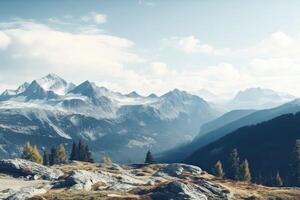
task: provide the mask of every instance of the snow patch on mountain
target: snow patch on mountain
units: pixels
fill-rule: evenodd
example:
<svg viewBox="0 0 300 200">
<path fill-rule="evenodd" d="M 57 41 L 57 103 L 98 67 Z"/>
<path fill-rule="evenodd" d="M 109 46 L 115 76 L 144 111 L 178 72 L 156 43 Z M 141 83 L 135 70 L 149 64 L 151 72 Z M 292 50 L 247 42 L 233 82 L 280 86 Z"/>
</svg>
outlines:
<svg viewBox="0 0 300 200">
<path fill-rule="evenodd" d="M 57 94 L 60 95 L 64 95 L 69 91 L 74 88 L 75 85 L 71 83 L 67 83 L 65 80 L 54 74 L 48 74 L 48 75 L 37 80 L 35 81 L 46 91 L 52 91 Z"/>
<path fill-rule="evenodd" d="M 122 94 L 97 85 L 91 81 L 86 81 L 74 87 L 69 87 L 69 83 L 55 75 L 51 74 L 18 88 L 19 92 L 14 92 L 7 96 L 0 95 L 0 129 L 3 136 L 0 141 L 3 145 L 14 153 L 18 153 L 21 145 L 16 143 L 12 133 L 24 134 L 24 140 L 44 140 L 39 144 L 43 148 L 62 140 L 67 143 L 76 140 L 82 139 L 93 147 L 93 154 L 105 150 L 117 161 L 123 161 L 129 159 L 127 155 L 132 155 L 137 160 L 144 156 L 142 152 L 135 149 L 144 150 L 152 147 L 158 150 L 165 150 L 194 137 L 202 124 L 217 117 L 220 113 L 199 97 L 177 89 L 160 96 L 153 94 L 146 96 L 142 96 L 134 92 L 129 94 Z M 122 148 L 122 155 L 115 153 Z"/>
<path fill-rule="evenodd" d="M 129 141 L 127 146 L 130 148 L 142 148 L 146 147 L 149 148 L 156 143 L 155 139 L 154 139 L 150 137 L 142 136 L 142 137 L 138 139 L 134 139 Z"/>
<path fill-rule="evenodd" d="M 245 90 L 238 92 L 234 99 L 229 103 L 229 107 L 232 109 L 266 109 L 278 106 L 284 103 L 291 101 L 297 97 L 293 96 L 285 93 L 273 91 L 274 90 L 263 88 L 258 88 L 260 87 L 256 88 L 249 88 Z"/>
</svg>

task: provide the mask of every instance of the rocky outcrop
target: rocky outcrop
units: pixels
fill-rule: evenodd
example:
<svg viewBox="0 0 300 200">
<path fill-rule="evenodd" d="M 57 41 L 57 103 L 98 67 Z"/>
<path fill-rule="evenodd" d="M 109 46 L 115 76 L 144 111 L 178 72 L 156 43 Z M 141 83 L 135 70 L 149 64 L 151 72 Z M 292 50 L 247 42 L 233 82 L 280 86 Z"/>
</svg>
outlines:
<svg viewBox="0 0 300 200">
<path fill-rule="evenodd" d="M 19 190 L 9 190 L 5 196 L 3 195 L 4 199 L 3 197 L 2 199 L 0 195 L 0 199 L 13 200 L 24 200 L 32 197 L 36 195 L 40 195 L 46 193 L 48 189 L 44 188 L 41 188 L 29 187 L 27 188 L 23 188 Z"/>
<path fill-rule="evenodd" d="M 202 171 L 200 167 L 189 165 L 177 163 L 173 163 L 175 164 L 170 164 L 164 165 L 153 175 L 158 176 L 166 176 L 177 177 L 184 174 L 195 175 L 200 175 Z"/>
<path fill-rule="evenodd" d="M 51 167 L 47 167 L 21 159 L 16 159 L 12 160 L 0 160 L 0 173 L 13 174 L 18 174 L 22 181 L 23 187 L 14 188 L 5 191 L 1 191 L 1 175 L 0 178 L 0 199 L 8 199 L 19 200 L 28 198 L 37 195 L 41 195 L 46 192 L 49 193 L 55 188 L 67 189 L 71 193 L 79 190 L 90 191 L 109 191 L 109 193 L 119 195 L 132 195 L 136 197 L 143 197 L 150 198 L 154 200 L 167 200 L 171 199 L 176 200 L 205 200 L 210 199 L 219 200 L 227 199 L 227 195 L 224 191 L 224 188 L 216 184 L 210 182 L 201 177 L 204 172 L 198 167 L 182 164 L 165 164 L 143 165 L 125 165 L 121 166 L 116 164 L 97 164 L 78 162 L 74 162 L 64 165 L 59 165 Z M 40 180 L 43 184 L 34 184 L 29 187 L 24 185 L 24 181 L 27 183 L 33 181 L 30 179 L 23 179 L 27 176 L 42 178 L 50 181 Z M 16 183 L 16 179 L 11 177 L 14 181 L 12 184 Z M 64 199 L 62 196 L 60 199 Z"/>
<path fill-rule="evenodd" d="M 6 159 L 4 160 L 0 160 L 0 172 L 3 173 L 14 175 L 24 176 L 25 177 L 35 179 L 39 179 L 39 178 L 47 180 L 53 180 L 57 179 L 64 174 L 59 170 L 44 166 L 27 160 L 19 159 Z"/>
<path fill-rule="evenodd" d="M 84 170 L 79 170 L 77 171 L 73 171 L 64 181 L 59 184 L 59 187 L 67 187 L 71 189 L 79 190 L 83 190 L 90 191 L 93 185 L 97 183 L 98 182 L 100 182 L 102 177 L 97 173 Z"/>
<path fill-rule="evenodd" d="M 146 190 L 141 190 L 138 194 L 151 197 L 151 199 L 156 200 L 170 200 L 168 199 L 177 200 L 205 200 L 209 199 L 220 200 L 225 200 L 229 199 L 227 192 L 223 188 L 218 185 L 211 183 L 202 179 L 202 180 L 194 182 L 183 180 L 176 180 L 156 185 L 154 188 Z"/>
<path fill-rule="evenodd" d="M 128 191 L 141 186 L 146 185 L 150 182 L 141 178 L 135 177 L 124 170 L 122 170 L 123 174 L 118 171 L 115 173 L 103 171 L 99 171 L 95 172 L 83 170 L 77 170 L 71 172 L 67 178 L 57 183 L 55 187 L 67 187 L 71 189 L 76 190 L 80 189 L 81 190 L 90 191 L 93 186 L 97 185 L 97 189 L 108 189 L 118 191 Z M 101 165 L 102 167 L 104 166 L 108 167 L 112 165 Z M 121 170 L 121 166 L 116 169 Z M 112 168 L 104 168 L 110 170 Z M 118 165 L 113 165 L 115 167 Z"/>
<path fill-rule="evenodd" d="M 178 181 L 174 181 L 167 184 L 162 185 L 151 190 L 146 193 L 146 195 L 151 197 L 151 199 L 156 200 L 171 200 L 169 199 L 176 200 L 207 200 L 207 198 L 205 194 L 197 188 L 191 185 L 188 185 Z"/>
</svg>

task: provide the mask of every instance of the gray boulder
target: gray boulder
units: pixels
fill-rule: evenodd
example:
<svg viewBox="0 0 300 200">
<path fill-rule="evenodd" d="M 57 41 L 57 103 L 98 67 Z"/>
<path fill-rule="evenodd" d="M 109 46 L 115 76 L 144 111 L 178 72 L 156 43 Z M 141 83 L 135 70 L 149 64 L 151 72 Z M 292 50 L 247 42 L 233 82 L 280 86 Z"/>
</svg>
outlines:
<svg viewBox="0 0 300 200">
<path fill-rule="evenodd" d="M 72 171 L 70 175 L 62 182 L 61 182 L 55 187 L 69 187 L 70 189 L 79 190 L 84 190 L 89 191 L 91 190 L 93 185 L 102 180 L 102 176 L 98 173 L 88 171 L 84 170 L 79 170 L 75 171 Z"/>
<path fill-rule="evenodd" d="M 27 188 L 23 188 L 17 191 L 12 190 L 8 192 L 7 196 L 5 197 L 4 195 L 4 199 L 9 200 L 24 200 L 32 197 L 36 195 L 40 195 L 46 193 L 47 191 L 47 189 L 43 188 L 39 188 L 29 187 Z"/>
<path fill-rule="evenodd" d="M 220 200 L 227 200 L 229 199 L 229 195 L 230 191 L 229 191 L 225 188 L 224 188 L 217 184 L 215 184 L 211 182 L 201 179 L 194 183 L 199 190 L 206 195 L 209 199 Z"/>
<path fill-rule="evenodd" d="M 135 188 L 140 186 L 147 185 L 148 181 L 149 180 L 144 180 L 138 179 L 135 177 L 123 171 L 122 175 L 118 173 L 116 174 L 108 172 L 102 171 L 95 172 L 83 170 L 75 170 L 77 171 L 72 171 L 68 177 L 66 179 L 56 183 L 55 187 L 60 188 L 68 188 L 76 190 L 82 190 L 89 191 L 91 190 L 93 185 L 97 183 L 101 183 L 102 187 L 108 189 L 119 191 L 128 191 Z"/>
<path fill-rule="evenodd" d="M 200 175 L 202 171 L 199 167 L 191 165 L 176 163 L 172 163 L 174 164 L 168 164 L 161 167 L 154 175 L 155 176 L 166 176 L 177 177 L 183 174 L 196 175 Z"/>
<path fill-rule="evenodd" d="M 184 183 L 178 181 L 174 181 L 172 182 L 167 183 L 169 184 L 159 186 L 148 192 L 148 195 L 146 192 L 146 195 L 151 197 L 151 199 L 156 200 L 171 200 L 169 199 L 176 200 L 207 200 L 207 198 L 205 194 L 204 194 L 197 188 L 192 185 L 188 185 Z"/>
<path fill-rule="evenodd" d="M 5 160 L 0 160 L 0 172 L 2 173 L 27 177 L 31 177 L 35 179 L 40 178 L 47 180 L 53 180 L 57 179 L 64 174 L 64 173 L 57 169 L 53 169 L 27 160 L 21 159 L 3 159 Z"/>
<path fill-rule="evenodd" d="M 115 163 L 101 163 L 100 162 L 99 167 L 108 169 L 109 170 L 117 171 L 122 172 L 124 171 L 122 167 L 119 165 Z"/>
</svg>

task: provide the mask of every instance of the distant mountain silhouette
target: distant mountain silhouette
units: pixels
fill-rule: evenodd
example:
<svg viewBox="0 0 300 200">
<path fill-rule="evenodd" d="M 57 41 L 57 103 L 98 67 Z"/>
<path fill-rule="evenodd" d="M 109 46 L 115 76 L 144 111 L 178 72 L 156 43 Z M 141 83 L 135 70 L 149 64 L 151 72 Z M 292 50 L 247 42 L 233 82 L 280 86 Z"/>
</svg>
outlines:
<svg viewBox="0 0 300 200">
<path fill-rule="evenodd" d="M 227 106 L 232 109 L 266 109 L 278 106 L 284 103 L 294 100 L 296 97 L 286 93 L 278 92 L 265 88 L 261 88 L 257 87 L 259 88 L 249 88 L 245 90 L 241 91 L 238 92 L 235 97 L 231 100 Z"/>
<path fill-rule="evenodd" d="M 181 146 L 158 155 L 163 162 L 178 162 L 190 155 L 196 150 L 205 146 L 242 127 L 252 125 L 266 121 L 270 120 L 284 114 L 300 112 L 300 99 L 297 99 L 277 107 L 269 109 L 255 111 L 251 110 L 238 110 L 229 112 L 218 118 L 214 120 L 203 125 L 198 135 L 192 142 Z"/>
<path fill-rule="evenodd" d="M 234 148 L 237 148 L 240 156 L 241 160 L 245 159 L 249 160 L 251 172 L 254 178 L 257 178 L 259 174 L 263 174 L 264 176 L 268 176 L 279 171 L 282 177 L 287 179 L 291 173 L 290 170 L 290 162 L 293 149 L 296 139 L 300 139 L 300 113 L 295 114 L 286 114 L 265 122 L 255 125 L 243 127 L 223 137 L 217 141 L 197 150 L 190 156 L 184 160 L 184 162 L 200 166 L 204 169 L 210 171 L 215 163 L 219 160 L 222 162 L 226 169 L 228 166 L 227 160 L 230 153 Z"/>
</svg>

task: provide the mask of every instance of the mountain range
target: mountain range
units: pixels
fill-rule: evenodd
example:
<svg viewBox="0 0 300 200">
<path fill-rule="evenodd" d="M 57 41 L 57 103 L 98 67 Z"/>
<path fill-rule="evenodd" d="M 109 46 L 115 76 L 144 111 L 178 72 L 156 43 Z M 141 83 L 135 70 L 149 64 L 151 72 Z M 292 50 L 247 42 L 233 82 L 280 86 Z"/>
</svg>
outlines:
<svg viewBox="0 0 300 200">
<path fill-rule="evenodd" d="M 102 155 L 110 155 L 116 162 L 141 161 L 147 150 L 152 149 L 155 153 L 163 152 L 163 161 L 171 162 L 180 161 L 198 149 L 225 136 L 235 130 L 244 126 L 251 125 L 269 120 L 282 114 L 300 112 L 300 104 L 298 99 L 276 107 L 258 110 L 263 105 L 267 107 L 288 101 L 294 96 L 279 93 L 266 89 L 254 88 L 239 92 L 229 105 L 235 103 L 243 108 L 247 104 L 241 104 L 237 102 L 251 102 L 254 109 L 245 109 L 233 110 L 225 113 L 226 109 L 221 106 L 206 101 L 200 97 L 181 90 L 175 89 L 160 96 L 153 94 L 143 96 L 134 91 L 127 94 L 112 91 L 104 87 L 99 87 L 94 82 L 86 81 L 77 85 L 68 82 L 53 73 L 44 77 L 22 84 L 15 90 L 5 90 L 0 96 L 0 157 L 14 157 L 19 155 L 22 145 L 28 141 L 38 145 L 41 149 L 48 150 L 51 146 L 64 142 L 68 148 L 73 141 L 83 140 L 89 144 L 96 160 Z M 259 101 L 254 101 L 256 96 Z"/>
<path fill-rule="evenodd" d="M 96 160 L 102 155 L 106 154 L 112 157 L 114 161 L 122 162 L 142 160 L 146 151 L 151 148 L 154 152 L 165 150 L 190 140 L 196 135 L 202 124 L 218 117 L 221 113 L 199 97 L 177 89 L 168 92 L 160 96 L 153 94 L 145 97 L 133 92 L 126 94 L 122 94 L 97 85 L 89 81 L 76 85 L 66 81 L 54 74 L 50 74 L 42 78 L 35 80 L 30 83 L 25 83 L 15 90 L 5 90 L 0 97 L 0 157 L 13 157 L 19 155 L 22 146 L 25 142 L 29 141 L 37 145 L 42 149 L 47 150 L 53 145 L 64 142 L 68 147 L 72 142 L 82 139 L 89 144 Z"/>
</svg>

